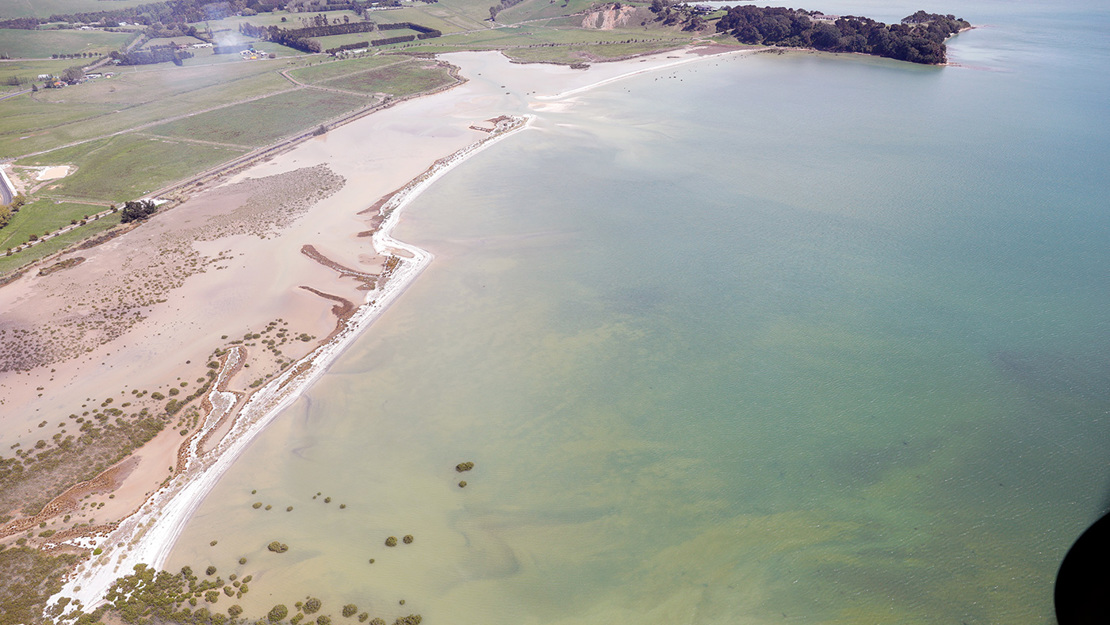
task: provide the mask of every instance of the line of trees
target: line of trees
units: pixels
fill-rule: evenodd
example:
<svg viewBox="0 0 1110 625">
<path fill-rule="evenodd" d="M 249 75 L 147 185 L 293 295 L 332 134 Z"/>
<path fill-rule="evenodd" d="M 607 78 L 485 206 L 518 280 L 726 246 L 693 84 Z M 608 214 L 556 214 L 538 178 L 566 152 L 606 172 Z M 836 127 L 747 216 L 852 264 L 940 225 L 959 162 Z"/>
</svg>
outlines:
<svg viewBox="0 0 1110 625">
<path fill-rule="evenodd" d="M 730 9 L 717 24 L 717 32 L 729 32 L 742 43 L 805 48 L 834 52 L 855 52 L 923 64 L 938 64 L 946 62 L 946 48 L 944 41 L 950 36 L 970 26 L 968 22 L 950 15 L 931 14 L 921 11 L 905 18 L 898 24 L 888 25 L 865 17 L 845 16 L 834 20 L 812 19 L 823 15 L 818 12 L 772 7 L 738 6 Z"/>
<path fill-rule="evenodd" d="M 370 47 L 370 41 L 364 41 L 355 43 L 342 45 L 334 48 L 330 48 L 325 51 L 328 54 L 333 55 L 348 50 L 365 49 Z"/>
<path fill-rule="evenodd" d="M 376 47 L 393 44 L 395 43 L 410 42 L 416 39 L 416 35 L 406 35 L 402 36 L 399 36 L 374 40 L 370 44 Z"/>
<path fill-rule="evenodd" d="M 171 62 L 180 66 L 183 60 L 194 56 L 192 52 L 177 49 L 171 46 L 154 46 L 150 48 L 124 53 L 114 51 L 110 54 L 113 59 L 118 60 L 120 65 L 141 65 Z"/>
</svg>

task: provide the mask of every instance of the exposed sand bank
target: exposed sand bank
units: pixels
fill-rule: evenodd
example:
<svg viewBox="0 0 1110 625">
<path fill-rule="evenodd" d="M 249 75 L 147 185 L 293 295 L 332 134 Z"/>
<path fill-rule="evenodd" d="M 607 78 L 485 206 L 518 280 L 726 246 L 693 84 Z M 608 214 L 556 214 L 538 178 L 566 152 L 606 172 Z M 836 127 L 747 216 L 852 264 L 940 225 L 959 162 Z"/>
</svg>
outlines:
<svg viewBox="0 0 1110 625">
<path fill-rule="evenodd" d="M 326 369 L 329 363 L 433 260 L 428 252 L 388 237 L 401 215 L 399 208 L 453 166 L 505 135 L 491 133 L 491 118 L 539 111 L 583 90 L 627 76 L 704 57 L 688 50 L 594 66 L 585 72 L 556 65 L 513 65 L 497 53 L 446 54 L 471 81 L 453 90 L 398 105 L 342 127 L 243 172 L 131 232 L 94 248 L 70 253 L 87 259 L 78 265 L 40 277 L 32 272 L 0 290 L 0 350 L 11 357 L 0 375 L 0 444 L 29 446 L 66 428 L 63 417 L 114 396 L 119 403 L 140 390 L 154 391 L 202 379 L 213 352 L 237 340 L 242 343 L 227 355 L 200 419 L 184 438 L 175 426 L 164 430 L 137 453 L 107 502 L 107 490 L 72 510 L 73 522 L 96 524 L 118 520 L 138 508 L 111 533 L 96 540 L 105 553 L 82 566 L 60 594 L 94 606 L 113 579 L 140 562 L 159 567 L 203 497 L 253 438 Z M 271 326 L 314 339 L 283 343 L 279 354 L 251 335 Z M 382 215 L 359 214 L 397 189 L 404 189 L 380 205 Z M 273 197 L 301 193 L 310 196 L 301 203 L 283 204 Z M 360 305 L 336 316 L 338 300 Z M 178 446 L 184 440 L 188 451 L 178 463 Z M 366 276 L 380 276 L 368 292 Z M 50 527 L 69 528 L 54 517 Z M 162 486 L 174 465 L 176 477 Z M 377 224 L 375 235 L 359 237 Z"/>
<path fill-rule="evenodd" d="M 43 181 L 58 179 L 65 177 L 69 172 L 70 168 L 67 166 L 57 166 L 53 167 L 42 167 L 34 180 Z"/>
</svg>

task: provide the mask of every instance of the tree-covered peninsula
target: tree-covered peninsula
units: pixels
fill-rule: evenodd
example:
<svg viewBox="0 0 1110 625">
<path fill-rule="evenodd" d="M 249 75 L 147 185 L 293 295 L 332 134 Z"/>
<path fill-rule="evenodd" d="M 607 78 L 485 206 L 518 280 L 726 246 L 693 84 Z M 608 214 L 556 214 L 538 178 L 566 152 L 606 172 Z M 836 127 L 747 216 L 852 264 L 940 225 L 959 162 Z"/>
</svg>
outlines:
<svg viewBox="0 0 1110 625">
<path fill-rule="evenodd" d="M 950 15 L 929 14 L 921 10 L 903 19 L 897 24 L 886 24 L 864 17 L 846 16 L 840 17 L 826 16 L 816 11 L 775 7 L 736 6 L 730 9 L 717 23 L 717 32 L 728 32 L 744 44 L 805 48 L 831 52 L 855 52 L 923 64 L 940 64 L 946 62 L 946 47 L 944 41 L 950 36 L 970 26 L 969 22 Z"/>
</svg>

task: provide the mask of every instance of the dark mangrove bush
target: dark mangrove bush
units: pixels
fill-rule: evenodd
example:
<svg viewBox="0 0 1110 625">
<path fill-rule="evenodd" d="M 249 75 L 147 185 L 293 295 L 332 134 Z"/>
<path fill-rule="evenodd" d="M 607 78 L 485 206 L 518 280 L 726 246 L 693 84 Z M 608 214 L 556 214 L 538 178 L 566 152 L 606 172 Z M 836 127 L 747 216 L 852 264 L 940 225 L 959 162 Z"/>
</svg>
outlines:
<svg viewBox="0 0 1110 625">
<path fill-rule="evenodd" d="M 828 20 L 819 12 L 777 7 L 736 6 L 731 8 L 717 23 L 717 32 L 727 32 L 745 44 L 806 48 L 832 52 L 855 52 L 923 64 L 938 64 L 946 62 L 946 48 L 944 41 L 950 36 L 971 25 L 967 22 L 951 15 L 931 14 L 921 11 L 905 18 L 898 24 L 886 24 L 864 17 L 846 16 Z"/>
</svg>

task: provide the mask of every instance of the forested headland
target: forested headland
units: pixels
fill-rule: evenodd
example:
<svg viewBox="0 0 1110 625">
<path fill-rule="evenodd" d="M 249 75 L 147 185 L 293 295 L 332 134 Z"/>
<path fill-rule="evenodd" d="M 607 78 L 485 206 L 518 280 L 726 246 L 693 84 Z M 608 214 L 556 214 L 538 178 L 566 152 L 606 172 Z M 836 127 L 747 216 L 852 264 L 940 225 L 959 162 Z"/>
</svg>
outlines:
<svg viewBox="0 0 1110 625">
<path fill-rule="evenodd" d="M 730 8 L 717 24 L 717 31 L 729 33 L 745 44 L 805 48 L 834 52 L 855 52 L 923 64 L 940 64 L 946 62 L 945 39 L 972 25 L 966 21 L 950 15 L 931 14 L 921 10 L 903 19 L 897 24 L 885 24 L 869 18 L 852 16 L 828 17 L 817 11 L 772 7 L 739 6 Z"/>
</svg>

